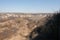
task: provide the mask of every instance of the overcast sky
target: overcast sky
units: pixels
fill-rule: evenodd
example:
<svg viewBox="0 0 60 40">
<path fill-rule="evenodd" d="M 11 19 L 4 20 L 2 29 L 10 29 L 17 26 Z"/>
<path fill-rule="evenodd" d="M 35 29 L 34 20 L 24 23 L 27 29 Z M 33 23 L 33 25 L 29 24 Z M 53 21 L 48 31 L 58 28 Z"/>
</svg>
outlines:
<svg viewBox="0 0 60 40">
<path fill-rule="evenodd" d="M 60 0 L 0 0 L 0 12 L 34 12 L 32 13 L 39 12 L 51 12 L 58 11 L 60 8 Z"/>
</svg>

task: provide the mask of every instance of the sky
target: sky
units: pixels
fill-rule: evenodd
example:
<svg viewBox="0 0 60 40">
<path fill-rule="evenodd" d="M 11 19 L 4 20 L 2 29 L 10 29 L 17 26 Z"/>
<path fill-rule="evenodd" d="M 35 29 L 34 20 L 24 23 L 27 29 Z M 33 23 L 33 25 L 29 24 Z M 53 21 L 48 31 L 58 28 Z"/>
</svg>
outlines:
<svg viewBox="0 0 60 40">
<path fill-rule="evenodd" d="M 60 10 L 60 0 L 0 0 L 0 12 L 25 12 L 29 13 L 27 12 L 32 13 L 39 13 L 44 12 L 42 13 L 50 12 L 54 12 Z"/>
</svg>

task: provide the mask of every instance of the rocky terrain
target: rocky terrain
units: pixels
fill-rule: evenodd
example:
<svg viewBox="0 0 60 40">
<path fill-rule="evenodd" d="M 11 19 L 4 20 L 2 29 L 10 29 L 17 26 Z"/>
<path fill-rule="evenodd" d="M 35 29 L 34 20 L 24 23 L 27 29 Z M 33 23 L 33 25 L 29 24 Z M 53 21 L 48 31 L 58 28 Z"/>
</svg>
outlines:
<svg viewBox="0 0 60 40">
<path fill-rule="evenodd" d="M 4 14 L 0 13 L 0 40 L 29 40 L 29 35 L 32 30 L 37 27 L 40 26 L 44 25 L 48 19 L 49 19 L 54 15 L 52 14 L 19 14 L 15 13 L 17 14 L 13 14 L 7 13 L 8 14 L 4 13 L 6 14 L 2 13 Z"/>
</svg>

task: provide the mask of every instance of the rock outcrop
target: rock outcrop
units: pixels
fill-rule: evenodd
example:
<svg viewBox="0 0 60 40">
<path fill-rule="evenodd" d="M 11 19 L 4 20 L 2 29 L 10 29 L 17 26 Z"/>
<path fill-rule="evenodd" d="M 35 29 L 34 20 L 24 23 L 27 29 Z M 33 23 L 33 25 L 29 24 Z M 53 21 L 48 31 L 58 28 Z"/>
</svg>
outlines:
<svg viewBox="0 0 60 40">
<path fill-rule="evenodd" d="M 54 14 L 36 14 L 38 15 L 34 14 L 36 15 L 30 14 L 25 14 L 27 15 L 23 14 L 24 15 L 20 14 L 0 14 L 0 40 L 29 40 L 29 36 L 32 31 L 37 27 L 44 25 L 48 19 L 49 20 L 53 15 Z"/>
</svg>

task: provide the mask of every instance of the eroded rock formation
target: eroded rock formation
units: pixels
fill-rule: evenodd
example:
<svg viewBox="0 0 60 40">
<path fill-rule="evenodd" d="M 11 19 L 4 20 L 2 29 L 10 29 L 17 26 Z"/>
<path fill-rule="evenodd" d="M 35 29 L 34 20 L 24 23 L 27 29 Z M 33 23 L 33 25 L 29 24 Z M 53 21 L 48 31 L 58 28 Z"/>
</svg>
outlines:
<svg viewBox="0 0 60 40">
<path fill-rule="evenodd" d="M 50 18 L 52 18 L 53 14 L 38 14 L 38 15 L 32 15 L 32 14 L 28 14 L 28 16 L 27 15 L 22 15 L 22 14 L 0 14 L 0 40 L 30 40 L 29 36 L 30 36 L 31 32 L 36 28 L 38 27 L 41 27 L 46 24 L 46 23 Z M 35 34 L 33 35 L 34 36 L 33 38 L 36 36 Z M 35 36 L 34 35 L 35 35 Z"/>
</svg>

